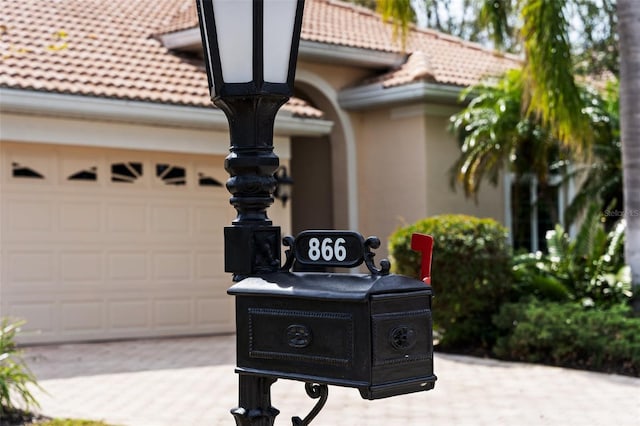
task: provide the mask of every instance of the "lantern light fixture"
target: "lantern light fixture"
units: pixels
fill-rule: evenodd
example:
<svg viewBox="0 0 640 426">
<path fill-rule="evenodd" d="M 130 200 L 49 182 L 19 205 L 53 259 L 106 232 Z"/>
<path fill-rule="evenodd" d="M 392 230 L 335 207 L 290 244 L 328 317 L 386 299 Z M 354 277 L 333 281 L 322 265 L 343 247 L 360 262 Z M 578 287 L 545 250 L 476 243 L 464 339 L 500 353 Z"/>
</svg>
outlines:
<svg viewBox="0 0 640 426">
<path fill-rule="evenodd" d="M 300 0 L 197 0 L 198 11 L 211 97 L 239 96 L 255 94 L 278 94 L 286 96 L 292 96 L 304 1 Z"/>
</svg>

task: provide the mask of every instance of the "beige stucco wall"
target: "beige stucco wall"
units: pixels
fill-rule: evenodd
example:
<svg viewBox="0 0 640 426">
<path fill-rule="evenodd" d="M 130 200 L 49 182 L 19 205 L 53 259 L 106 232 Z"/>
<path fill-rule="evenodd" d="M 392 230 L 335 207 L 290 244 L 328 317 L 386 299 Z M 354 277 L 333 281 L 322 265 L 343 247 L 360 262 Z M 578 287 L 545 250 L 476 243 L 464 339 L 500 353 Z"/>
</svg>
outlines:
<svg viewBox="0 0 640 426">
<path fill-rule="evenodd" d="M 461 191 L 453 192 L 449 184 L 449 170 L 459 153 L 456 141 L 451 133 L 447 130 L 448 118 L 456 109 L 448 106 L 417 106 L 371 110 L 352 115 L 357 124 L 358 188 L 360 230 L 363 234 L 379 236 L 384 245 L 379 251 L 380 256 L 386 256 L 387 237 L 396 229 L 425 217 L 447 213 L 462 213 L 482 217 L 491 217 L 504 223 L 504 194 L 502 186 L 495 188 L 485 185 L 477 203 L 473 200 L 467 199 Z"/>
<path fill-rule="evenodd" d="M 449 213 L 456 213 L 467 214 L 482 217 L 490 217 L 504 223 L 505 206 L 504 191 L 502 181 L 496 188 L 487 183 L 483 183 L 477 202 L 464 196 L 463 190 L 459 188 L 454 193 L 449 184 L 449 171 L 455 160 L 459 155 L 459 148 L 453 136 L 447 129 L 449 116 L 425 115 L 424 119 L 426 138 L 426 162 L 428 172 L 425 189 L 427 204 L 426 216 Z"/>
<path fill-rule="evenodd" d="M 385 242 L 388 235 L 400 224 L 412 222 L 423 216 L 427 210 L 425 194 L 425 184 L 427 176 L 425 149 L 425 129 L 420 116 L 392 118 L 389 109 L 363 112 L 359 114 L 358 139 L 358 182 L 361 232 L 368 235 L 375 235 Z"/>
<path fill-rule="evenodd" d="M 466 199 L 462 191 L 453 192 L 449 184 L 449 170 L 459 153 L 455 137 L 447 130 L 449 117 L 460 109 L 455 104 L 400 104 L 365 110 L 344 110 L 338 105 L 337 96 L 342 89 L 355 85 L 371 74 L 371 70 L 327 64 L 320 64 L 306 61 L 298 64 L 299 73 L 314 76 L 316 83 L 307 82 L 299 86 L 314 104 L 325 112 L 327 118 L 334 121 L 334 128 L 330 136 L 333 189 L 334 226 L 339 229 L 348 228 L 350 223 L 355 223 L 356 230 L 366 236 L 377 235 L 384 244 L 379 251 L 379 256 L 386 256 L 387 237 L 397 228 L 428 216 L 446 213 L 461 213 L 484 217 L 492 217 L 504 223 L 504 191 L 501 184 L 496 188 L 484 184 L 478 201 Z M 354 189 L 356 220 L 349 221 L 349 184 Z M 356 169 L 351 175 L 347 171 L 350 166 Z M 348 132 L 353 136 L 350 143 Z M 349 155 L 356 157 L 350 160 Z"/>
</svg>

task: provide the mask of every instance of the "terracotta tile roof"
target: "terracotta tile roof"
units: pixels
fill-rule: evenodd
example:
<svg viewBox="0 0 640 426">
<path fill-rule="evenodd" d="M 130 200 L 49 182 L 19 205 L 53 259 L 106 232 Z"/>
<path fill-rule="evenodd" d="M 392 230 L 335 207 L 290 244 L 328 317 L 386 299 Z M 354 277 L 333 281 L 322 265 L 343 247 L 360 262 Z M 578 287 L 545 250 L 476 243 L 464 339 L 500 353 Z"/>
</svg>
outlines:
<svg viewBox="0 0 640 426">
<path fill-rule="evenodd" d="M 368 9 L 353 4 L 335 0 L 306 0 L 301 38 L 304 40 L 350 47 L 397 53 L 407 52 L 417 54 L 421 59 L 414 58 L 397 70 L 393 70 L 382 78 L 376 79 L 388 87 L 405 84 L 426 78 L 435 82 L 463 86 L 467 86 L 476 83 L 485 76 L 498 74 L 519 65 L 518 59 L 511 55 L 504 55 L 485 48 L 478 44 L 465 41 L 433 30 L 413 28 L 403 50 L 400 40 L 394 37 L 391 26 L 382 22 L 380 16 Z M 198 25 L 196 12 L 194 6 L 181 10 L 172 17 L 168 25 L 161 30 L 166 33 L 193 28 Z"/>
<path fill-rule="evenodd" d="M 195 0 L 49 0 L 0 0 L 0 87 L 6 87 L 103 97 L 206 107 L 210 106 L 204 69 L 201 61 L 189 55 L 168 51 L 154 35 L 197 27 Z M 379 78 L 388 87 L 425 79 L 439 83 L 465 86 L 476 82 L 486 74 L 514 66 L 514 58 L 500 56 L 479 46 L 431 31 L 413 30 L 408 40 L 407 50 L 414 53 L 403 66 Z M 379 16 L 364 8 L 333 0 L 307 0 L 302 35 L 304 40 L 350 47 L 401 53 L 401 44 L 393 40 L 391 28 L 380 21 Z M 300 100 L 294 100 L 285 107 L 298 116 L 319 117 L 321 113 Z"/>
<path fill-rule="evenodd" d="M 485 77 L 500 74 L 509 69 L 518 67 L 522 64 L 519 59 L 513 55 L 507 55 L 487 49 L 478 44 L 464 41 L 454 37 L 431 30 L 413 30 L 407 42 L 408 52 L 420 52 L 428 59 L 429 71 L 435 82 L 460 86 L 468 86 L 476 83 Z"/>
<path fill-rule="evenodd" d="M 168 53 L 159 41 L 150 37 L 163 23 L 164 18 L 173 11 L 175 0 L 135 1 L 66 0 L 44 3 L 39 0 L 0 0 L 0 4 L 3 11 L 0 23 L 2 60 L 0 86 L 150 101 L 205 106 L 209 103 L 201 65 L 195 61 Z"/>
<path fill-rule="evenodd" d="M 291 97 L 285 106 L 288 109 L 295 115 L 297 116 L 309 118 L 315 118 L 320 119 L 324 117 L 324 113 L 321 111 L 313 107 L 308 103 L 304 100 L 295 97 Z"/>
<path fill-rule="evenodd" d="M 179 0 L 174 1 L 177 5 L 173 13 L 168 16 L 166 20 L 166 24 L 158 27 L 160 33 L 169 33 L 191 28 L 198 25 L 198 19 L 195 4 L 197 0 L 182 0 L 181 5 Z"/>
<path fill-rule="evenodd" d="M 305 3 L 305 7 L 301 37 L 305 40 L 351 47 L 393 52 L 401 52 L 401 45 L 398 40 L 394 40 L 392 28 L 381 21 L 380 16 L 365 8 L 348 3 L 337 1 L 313 0 Z"/>
<path fill-rule="evenodd" d="M 465 41 L 433 30 L 411 28 L 404 50 L 398 37 L 394 38 L 392 26 L 381 21 L 380 16 L 365 8 L 336 0 L 307 0 L 305 4 L 305 12 L 301 37 L 305 40 L 358 48 L 398 53 L 408 52 L 410 55 L 407 62 L 397 70 L 393 70 L 379 79 L 386 88 L 425 79 L 439 83 L 466 86 L 476 83 L 485 76 L 499 74 L 510 68 L 519 66 L 518 59 L 510 55 L 504 55 L 485 48 L 478 44 Z"/>
<path fill-rule="evenodd" d="M 369 9 L 345 2 L 329 0 L 306 0 L 302 26 L 301 38 L 305 40 L 338 45 L 394 52 L 402 50 L 400 43 L 394 40 L 392 29 L 381 22 L 380 17 Z M 162 33 L 169 33 L 192 28 L 198 25 L 198 21 L 195 7 L 188 7 L 179 10 L 170 18 L 168 24 L 162 28 Z"/>
<path fill-rule="evenodd" d="M 423 80 L 460 86 L 468 86 L 476 83 L 486 76 L 499 74 L 510 68 L 519 67 L 519 60 L 515 57 L 490 50 L 478 44 L 464 41 L 458 38 L 432 30 L 412 28 L 403 49 L 399 39 L 394 37 L 391 25 L 382 22 L 380 16 L 365 8 L 335 0 L 307 0 L 301 37 L 306 40 L 366 49 L 399 53 L 406 52 L 410 54 L 406 63 L 396 70 L 391 71 L 376 79 L 386 87 L 390 87 Z"/>
<path fill-rule="evenodd" d="M 0 0 L 0 87 L 16 88 L 112 98 L 204 107 L 211 107 L 203 63 L 199 59 L 170 52 L 153 35 L 173 21 L 177 12 L 192 9 L 194 0 L 61 0 L 44 2 L 40 0 Z M 307 117 L 320 117 L 322 113 L 300 100 L 295 100 L 285 107 L 295 114 Z"/>
</svg>

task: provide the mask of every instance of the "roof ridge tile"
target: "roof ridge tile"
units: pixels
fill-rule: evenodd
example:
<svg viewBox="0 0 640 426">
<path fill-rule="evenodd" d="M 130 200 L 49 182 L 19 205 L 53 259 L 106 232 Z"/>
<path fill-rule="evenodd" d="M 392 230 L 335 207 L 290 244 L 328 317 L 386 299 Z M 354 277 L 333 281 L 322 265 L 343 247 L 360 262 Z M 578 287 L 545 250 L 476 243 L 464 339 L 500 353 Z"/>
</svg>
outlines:
<svg viewBox="0 0 640 426">
<path fill-rule="evenodd" d="M 520 61 L 521 59 L 518 55 L 507 52 L 503 52 L 496 49 L 492 49 L 477 42 L 462 39 L 460 37 L 445 33 L 439 31 L 431 28 L 417 27 L 414 28 L 415 31 L 431 35 L 438 39 L 458 44 L 465 47 L 491 54 L 494 56 Z"/>
</svg>

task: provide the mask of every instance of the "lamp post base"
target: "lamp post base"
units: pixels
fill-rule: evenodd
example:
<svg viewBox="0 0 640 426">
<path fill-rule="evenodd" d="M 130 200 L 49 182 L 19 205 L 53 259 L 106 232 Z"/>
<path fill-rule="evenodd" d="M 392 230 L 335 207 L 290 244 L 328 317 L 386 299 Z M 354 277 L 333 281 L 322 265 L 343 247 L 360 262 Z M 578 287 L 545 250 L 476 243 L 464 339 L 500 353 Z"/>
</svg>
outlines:
<svg viewBox="0 0 640 426">
<path fill-rule="evenodd" d="M 234 416 L 237 426 L 274 426 L 275 417 L 279 414 L 279 410 L 271 406 L 270 386 L 278 380 L 270 377 L 245 374 L 239 373 L 239 407 L 231 410 L 231 414 Z"/>
</svg>

